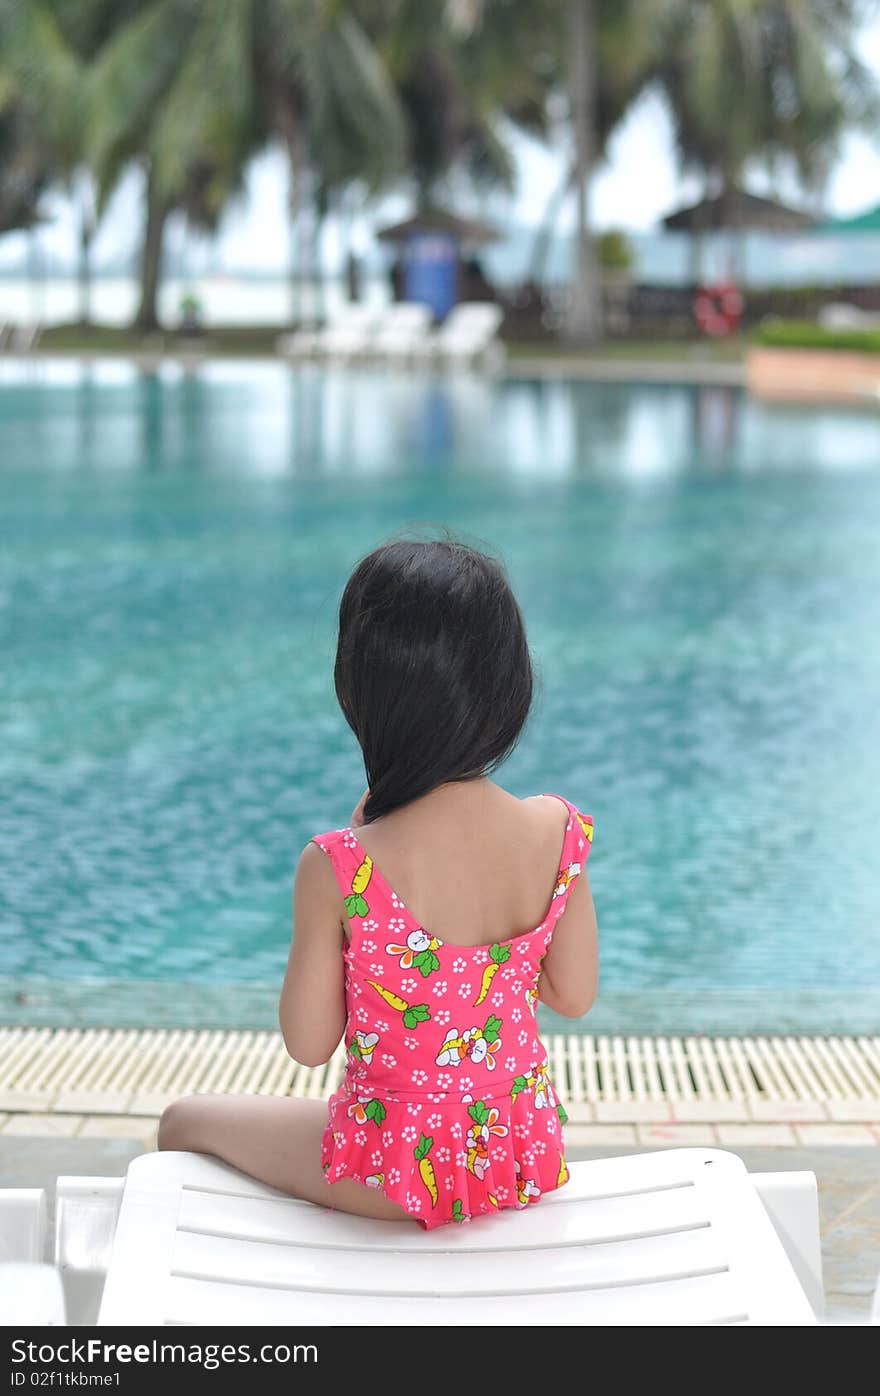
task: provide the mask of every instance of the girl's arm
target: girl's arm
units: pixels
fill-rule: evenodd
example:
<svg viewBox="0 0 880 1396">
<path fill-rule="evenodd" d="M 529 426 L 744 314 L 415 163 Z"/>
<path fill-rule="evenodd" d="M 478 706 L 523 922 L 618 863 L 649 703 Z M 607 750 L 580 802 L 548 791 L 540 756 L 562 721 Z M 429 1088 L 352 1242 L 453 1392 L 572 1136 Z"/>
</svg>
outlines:
<svg viewBox="0 0 880 1396">
<path fill-rule="evenodd" d="M 304 849 L 297 866 L 294 887 L 294 933 L 279 1005 L 279 1021 L 285 1045 L 292 1058 L 306 1066 L 314 1067 L 327 1062 L 343 1036 L 346 1019 L 343 958 L 344 934 L 341 918 L 340 893 L 330 858 L 313 842 Z"/>
<path fill-rule="evenodd" d="M 588 1012 L 595 998 L 598 980 L 598 930 L 595 909 L 585 868 L 569 892 L 567 905 L 556 924 L 550 947 L 545 957 L 538 983 L 539 999 L 556 1012 L 567 1017 L 580 1017 Z"/>
</svg>

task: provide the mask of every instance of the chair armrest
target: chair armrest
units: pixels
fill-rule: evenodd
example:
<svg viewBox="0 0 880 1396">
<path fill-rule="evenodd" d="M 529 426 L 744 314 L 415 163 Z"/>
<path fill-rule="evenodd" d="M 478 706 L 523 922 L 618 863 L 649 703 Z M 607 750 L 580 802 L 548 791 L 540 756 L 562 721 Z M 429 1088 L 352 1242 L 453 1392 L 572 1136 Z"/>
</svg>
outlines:
<svg viewBox="0 0 880 1396">
<path fill-rule="evenodd" d="M 44 1190 L 36 1189 L 0 1189 L 0 1262 L 39 1262 L 43 1260 L 46 1217 Z"/>
<path fill-rule="evenodd" d="M 820 1322 L 824 1319 L 825 1305 L 822 1270 L 817 1186 L 815 1174 L 809 1171 L 749 1174 L 815 1313 Z"/>
<path fill-rule="evenodd" d="M 63 1281 L 67 1310 L 71 1324 L 91 1326 L 96 1323 L 111 1253 L 125 1182 L 124 1178 L 62 1176 L 57 1179 L 54 1257 Z"/>
</svg>

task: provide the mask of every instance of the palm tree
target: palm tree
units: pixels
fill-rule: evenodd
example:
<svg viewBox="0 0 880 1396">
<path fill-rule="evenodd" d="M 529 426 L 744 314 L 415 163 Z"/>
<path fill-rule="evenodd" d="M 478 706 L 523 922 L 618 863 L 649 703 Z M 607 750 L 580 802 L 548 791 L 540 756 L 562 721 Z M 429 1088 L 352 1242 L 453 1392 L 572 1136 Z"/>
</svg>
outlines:
<svg viewBox="0 0 880 1396">
<path fill-rule="evenodd" d="M 807 188 L 820 188 L 845 129 L 877 117 L 876 87 L 872 75 L 856 54 L 855 36 L 860 22 L 871 7 L 860 0 L 684 0 L 668 15 L 657 76 L 671 112 L 681 167 L 702 174 L 709 194 L 720 196 L 740 184 L 746 165 L 756 160 L 771 168 L 788 159 Z"/>
<path fill-rule="evenodd" d="M 462 175 L 477 186 L 510 186 L 515 172 L 504 123 L 541 136 L 547 131 L 547 98 L 552 86 L 557 58 L 555 6 L 528 0 L 354 0 L 353 10 L 374 42 L 393 82 L 405 114 L 408 144 L 407 181 L 412 185 L 418 207 L 424 208 L 437 201 L 449 179 Z"/>
<path fill-rule="evenodd" d="M 211 5 L 185 0 L 143 0 L 127 25 L 103 48 L 96 62 L 93 149 L 103 200 L 123 168 L 137 159 L 144 167 L 146 214 L 141 264 L 141 296 L 135 324 L 140 328 L 155 328 L 164 230 L 170 211 L 182 208 L 195 223 L 213 228 L 240 183 L 251 157 L 272 138 L 281 138 L 291 170 L 290 216 L 297 221 L 305 203 L 310 175 L 325 196 L 356 175 L 375 188 L 403 158 L 403 124 L 396 98 L 365 34 L 337 0 L 212 0 Z"/>
<path fill-rule="evenodd" d="M 53 172 L 40 145 L 32 140 L 28 122 L 18 98 L 11 95 L 7 75 L 0 70 L 0 92 L 6 92 L 0 99 L 0 234 L 32 228 L 39 220 L 39 203 L 52 178 Z"/>
<path fill-rule="evenodd" d="M 40 220 L 39 205 L 42 194 L 57 181 L 69 184 L 80 158 L 78 143 L 81 110 L 76 85 L 78 66 L 46 2 L 35 0 L 31 6 L 16 5 L 10 0 L 0 0 L 0 170 L 0 229 L 33 227 Z"/>
<path fill-rule="evenodd" d="M 570 342 L 584 344 L 597 341 L 602 334 L 599 271 L 589 219 L 589 187 L 611 135 L 647 87 L 651 85 L 672 41 L 672 20 L 680 14 L 683 0 L 567 0 L 567 64 L 563 69 L 566 80 L 572 153 L 571 165 L 550 211 L 557 209 L 567 187 L 575 192 L 576 206 L 575 263 L 565 333 Z M 546 232 L 536 247 L 536 254 L 541 251 Z M 698 4 L 712 4 L 715 0 L 694 0 Z"/>
<path fill-rule="evenodd" d="M 315 275 L 315 247 L 308 248 L 304 213 L 311 195 L 314 243 L 328 208 L 352 185 L 358 185 L 367 199 L 380 192 L 400 174 L 406 154 L 406 132 L 402 106 L 372 41 L 352 10 L 330 0 L 305 6 L 302 0 L 271 0 L 272 17 L 271 42 L 261 53 L 259 67 L 264 76 L 264 125 L 281 136 L 288 158 L 290 172 L 289 203 L 292 229 L 301 226 L 303 237 L 291 267 L 291 319 L 298 319 L 298 285 L 308 264 Z M 300 14 L 300 24 L 293 23 L 293 12 Z"/>
<path fill-rule="evenodd" d="M 78 214 L 78 252 L 79 322 L 84 325 L 91 322 L 91 248 L 98 225 L 98 190 L 93 172 L 89 165 L 90 150 L 88 142 L 93 110 L 92 68 L 95 57 L 123 23 L 131 17 L 139 0 L 42 0 L 42 4 L 56 26 L 60 38 L 66 46 L 68 71 L 68 88 L 61 112 L 61 119 L 66 131 L 65 183 Z"/>
<path fill-rule="evenodd" d="M 217 216 L 239 179 L 253 149 L 248 126 L 242 118 L 242 90 L 249 94 L 251 85 L 240 36 L 231 28 L 229 3 L 201 6 L 182 0 L 135 0 L 94 59 L 88 144 L 98 187 L 98 209 L 103 210 L 123 171 L 136 162 L 143 169 L 145 198 L 144 232 L 140 255 L 140 297 L 134 325 L 141 330 L 158 327 L 157 303 L 165 226 L 171 210 L 184 207 L 207 224 Z"/>
<path fill-rule="evenodd" d="M 590 231 L 588 198 L 589 186 L 598 156 L 598 29 L 597 0 L 569 0 L 568 12 L 570 50 L 569 75 L 569 109 L 574 151 L 572 173 L 576 204 L 575 265 L 568 313 L 565 325 L 566 338 L 576 343 L 591 343 L 601 335 L 601 303 L 595 247 Z"/>
<path fill-rule="evenodd" d="M 16 93 L 17 161 L 42 172 L 38 191 L 59 183 L 73 199 L 79 215 L 79 317 L 82 324 L 90 320 L 90 249 L 96 226 L 95 189 L 88 165 L 87 134 L 91 102 L 90 61 L 122 17 L 134 8 L 135 0 L 29 0 L 29 4 L 0 0 L 0 42 L 8 91 Z M 12 130 L 7 109 L 7 130 Z"/>
</svg>

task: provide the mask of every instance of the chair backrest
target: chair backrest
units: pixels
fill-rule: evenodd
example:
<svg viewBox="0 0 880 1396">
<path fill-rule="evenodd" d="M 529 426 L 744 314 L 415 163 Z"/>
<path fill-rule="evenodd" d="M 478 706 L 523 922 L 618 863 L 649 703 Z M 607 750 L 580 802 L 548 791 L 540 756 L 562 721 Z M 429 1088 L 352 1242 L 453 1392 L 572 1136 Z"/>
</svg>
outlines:
<svg viewBox="0 0 880 1396">
<path fill-rule="evenodd" d="M 490 326 L 497 329 L 503 317 L 503 309 L 495 302 L 464 302 L 454 307 L 445 323 L 449 325 L 471 325 Z"/>
<path fill-rule="evenodd" d="M 10 346 L 14 351 L 27 353 L 34 349 L 42 334 L 42 325 L 38 322 L 29 322 L 13 330 Z"/>
<path fill-rule="evenodd" d="M 325 328 L 338 329 L 356 328 L 361 329 L 374 323 L 381 312 L 375 307 L 359 303 L 347 303 L 340 306 L 329 316 Z"/>
<path fill-rule="evenodd" d="M 429 325 L 432 318 L 432 311 L 430 307 L 418 302 L 399 302 L 389 306 L 384 314 L 380 327 L 380 331 L 421 331 Z"/>
<path fill-rule="evenodd" d="M 841 330 L 866 328 L 879 322 L 880 316 L 870 313 L 855 305 L 842 302 L 830 302 L 819 309 L 817 322 L 824 328 L 831 330 Z"/>
<path fill-rule="evenodd" d="M 489 302 L 475 302 L 458 305 L 454 308 L 439 332 L 439 337 L 444 343 L 474 345 L 488 344 L 497 332 L 503 318 L 503 311 L 497 304 Z"/>
</svg>

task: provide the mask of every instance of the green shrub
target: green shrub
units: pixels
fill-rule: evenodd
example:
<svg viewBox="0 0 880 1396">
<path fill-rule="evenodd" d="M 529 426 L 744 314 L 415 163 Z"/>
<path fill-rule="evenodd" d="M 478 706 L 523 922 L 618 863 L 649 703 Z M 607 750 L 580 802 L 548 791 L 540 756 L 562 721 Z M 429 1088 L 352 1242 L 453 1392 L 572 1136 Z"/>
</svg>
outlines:
<svg viewBox="0 0 880 1396">
<path fill-rule="evenodd" d="M 753 335 L 753 342 L 769 347 L 836 350 L 869 353 L 880 353 L 880 329 L 827 329 L 813 321 L 769 318 L 760 325 Z"/>
<path fill-rule="evenodd" d="M 598 235 L 597 244 L 598 257 L 601 268 L 605 271 L 628 271 L 632 268 L 634 260 L 633 250 L 629 240 L 623 232 L 618 230 L 610 230 Z"/>
</svg>

